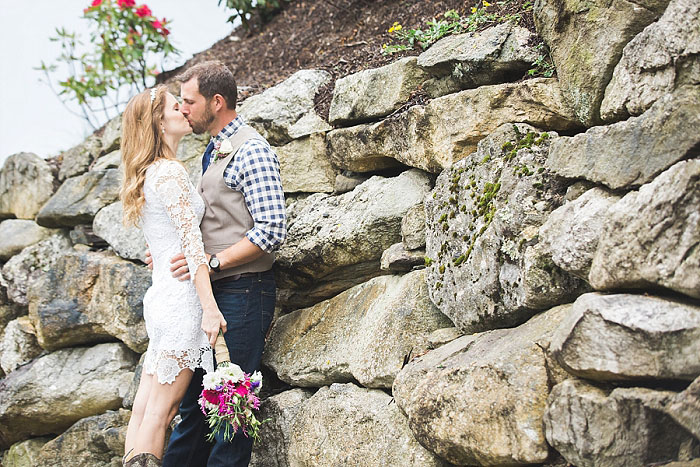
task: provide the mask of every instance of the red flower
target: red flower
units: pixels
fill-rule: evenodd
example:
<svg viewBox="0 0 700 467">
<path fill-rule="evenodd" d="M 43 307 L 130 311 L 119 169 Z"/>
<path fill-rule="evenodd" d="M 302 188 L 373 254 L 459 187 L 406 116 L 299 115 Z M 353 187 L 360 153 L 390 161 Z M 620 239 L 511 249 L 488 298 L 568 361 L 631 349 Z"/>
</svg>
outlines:
<svg viewBox="0 0 700 467">
<path fill-rule="evenodd" d="M 117 0 L 117 2 L 119 6 L 121 9 L 130 8 L 134 6 L 135 6 L 135 0 Z"/>
<path fill-rule="evenodd" d="M 248 394 L 249 390 L 249 388 L 244 385 L 240 385 L 240 386 L 236 388 L 234 392 L 239 395 L 241 396 L 245 396 Z"/>
<path fill-rule="evenodd" d="M 142 18 L 146 16 L 150 16 L 153 14 L 152 13 L 148 6 L 144 4 L 139 7 L 136 11 L 137 16 L 141 17 Z"/>
<path fill-rule="evenodd" d="M 219 403 L 219 394 L 217 391 L 213 390 L 205 390 L 201 393 L 205 400 L 212 404 L 218 405 Z"/>
<path fill-rule="evenodd" d="M 166 28 L 162 28 L 161 33 L 164 36 L 166 36 L 170 34 L 170 31 Z"/>
<path fill-rule="evenodd" d="M 159 29 L 163 27 L 163 25 L 160 21 L 160 20 L 157 19 L 151 23 L 152 25 L 155 29 Z"/>
</svg>

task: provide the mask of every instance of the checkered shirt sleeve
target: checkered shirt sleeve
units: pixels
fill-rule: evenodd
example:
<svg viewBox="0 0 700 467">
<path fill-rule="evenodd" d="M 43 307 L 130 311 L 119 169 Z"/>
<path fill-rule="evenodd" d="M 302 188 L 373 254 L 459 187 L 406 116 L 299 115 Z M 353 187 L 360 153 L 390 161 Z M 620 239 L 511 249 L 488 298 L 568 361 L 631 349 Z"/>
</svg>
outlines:
<svg viewBox="0 0 700 467">
<path fill-rule="evenodd" d="M 254 244 L 266 252 L 271 252 L 279 249 L 286 237 L 286 213 L 284 195 L 281 181 L 279 161 L 276 154 L 266 142 L 258 139 L 251 139 L 243 144 L 224 172 L 224 181 L 229 188 L 242 192 L 248 209 L 254 221 L 254 227 L 246 233 L 246 237 Z"/>
</svg>

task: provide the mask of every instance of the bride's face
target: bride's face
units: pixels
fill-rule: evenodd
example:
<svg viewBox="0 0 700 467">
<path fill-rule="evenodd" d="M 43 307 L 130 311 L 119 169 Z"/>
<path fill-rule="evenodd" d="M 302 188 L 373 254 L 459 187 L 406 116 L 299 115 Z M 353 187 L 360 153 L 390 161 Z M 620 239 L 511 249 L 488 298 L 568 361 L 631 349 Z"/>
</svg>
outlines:
<svg viewBox="0 0 700 467">
<path fill-rule="evenodd" d="M 165 105 L 163 115 L 163 122 L 164 134 L 172 136 L 181 137 L 192 132 L 192 130 L 186 118 L 180 111 L 179 104 L 174 96 L 170 93 L 166 93 L 165 99 Z"/>
</svg>

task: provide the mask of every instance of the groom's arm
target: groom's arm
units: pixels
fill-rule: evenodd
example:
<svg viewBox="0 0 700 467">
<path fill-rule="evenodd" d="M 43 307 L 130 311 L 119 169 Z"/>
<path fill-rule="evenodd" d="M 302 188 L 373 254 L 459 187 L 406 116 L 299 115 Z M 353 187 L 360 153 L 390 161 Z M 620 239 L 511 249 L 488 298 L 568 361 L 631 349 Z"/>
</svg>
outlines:
<svg viewBox="0 0 700 467">
<path fill-rule="evenodd" d="M 217 254 L 222 270 L 243 265 L 256 259 L 264 254 L 277 251 L 285 240 L 287 232 L 286 223 L 286 210 L 278 157 L 268 144 L 260 140 L 252 139 L 245 143 L 224 172 L 224 181 L 228 187 L 243 194 L 244 200 L 253 220 L 254 225 L 241 240 Z M 189 272 L 183 255 L 178 255 L 171 260 L 173 275 L 181 280 L 189 280 Z"/>
<path fill-rule="evenodd" d="M 222 270 L 241 265 L 253 261 L 263 255 L 264 251 L 259 247 L 254 244 L 245 236 L 243 239 L 219 253 L 217 253 L 217 257 L 221 263 L 220 268 Z M 180 253 L 171 259 L 171 267 L 172 275 L 182 281 L 189 280 L 190 274 L 184 254 Z M 207 262 L 211 256 L 207 254 Z M 213 274 L 212 269 L 209 274 Z"/>
</svg>

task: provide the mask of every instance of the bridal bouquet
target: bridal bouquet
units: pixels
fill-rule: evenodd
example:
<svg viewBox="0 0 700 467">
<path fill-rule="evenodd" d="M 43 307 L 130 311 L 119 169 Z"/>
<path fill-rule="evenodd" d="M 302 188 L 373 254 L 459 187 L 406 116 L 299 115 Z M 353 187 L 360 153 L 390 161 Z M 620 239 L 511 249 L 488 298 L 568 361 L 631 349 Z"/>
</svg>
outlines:
<svg viewBox="0 0 700 467">
<path fill-rule="evenodd" d="M 199 399 L 199 403 L 202 411 L 205 415 L 211 431 L 207 438 L 211 442 L 216 435 L 223 433 L 223 439 L 229 442 L 240 429 L 247 437 L 251 435 L 255 441 L 259 440 L 259 429 L 262 424 L 253 413 L 259 409 L 260 401 L 258 395 L 262 386 L 262 377 L 259 372 L 255 372 L 251 375 L 242 371 L 239 366 L 230 362 L 228 350 L 221 332 L 215 344 L 217 367 L 215 371 L 204 376 L 203 383 L 204 388 Z"/>
</svg>

